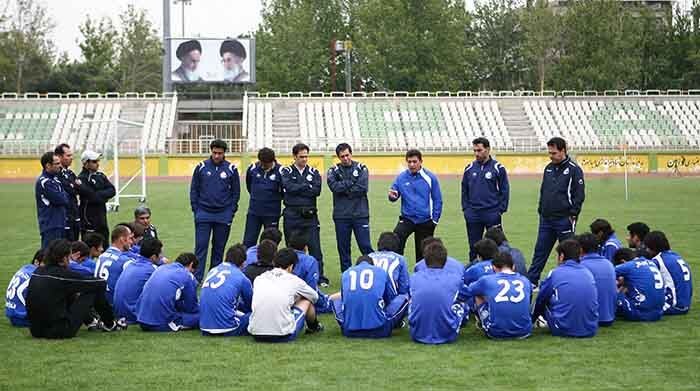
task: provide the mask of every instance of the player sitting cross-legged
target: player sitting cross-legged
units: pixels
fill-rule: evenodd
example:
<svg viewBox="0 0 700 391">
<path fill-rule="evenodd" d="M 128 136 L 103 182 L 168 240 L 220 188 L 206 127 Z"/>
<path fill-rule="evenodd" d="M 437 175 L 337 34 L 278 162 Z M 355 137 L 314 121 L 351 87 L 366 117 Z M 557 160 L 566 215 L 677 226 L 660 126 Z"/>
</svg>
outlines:
<svg viewBox="0 0 700 391">
<path fill-rule="evenodd" d="M 618 281 L 617 314 L 630 321 L 655 321 L 660 320 L 664 312 L 664 283 L 662 275 L 654 262 L 639 256 L 635 250 L 624 248 L 617 251 L 614 258 L 616 265 L 615 270 Z"/>
</svg>

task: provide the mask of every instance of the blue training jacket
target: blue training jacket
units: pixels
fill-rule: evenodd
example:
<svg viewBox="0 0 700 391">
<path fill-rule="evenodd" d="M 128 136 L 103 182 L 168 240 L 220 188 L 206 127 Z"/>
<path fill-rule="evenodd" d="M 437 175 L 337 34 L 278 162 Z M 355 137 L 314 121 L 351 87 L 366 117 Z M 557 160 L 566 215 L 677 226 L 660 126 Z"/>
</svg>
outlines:
<svg viewBox="0 0 700 391">
<path fill-rule="evenodd" d="M 248 210 L 248 214 L 259 216 L 275 216 L 279 217 L 281 213 L 282 185 L 281 165 L 275 162 L 274 166 L 270 170 L 265 170 L 259 161 L 250 165 L 246 172 L 246 186 L 247 190 L 250 195 L 250 201 Z"/>
<path fill-rule="evenodd" d="M 64 191 L 60 181 L 56 175 L 48 173 L 44 170 L 35 183 L 35 197 L 37 209 L 38 223 L 40 233 L 55 229 L 64 229 L 66 225 L 67 209 L 70 204 L 68 194 Z"/>
<path fill-rule="evenodd" d="M 333 219 L 342 219 L 365 218 L 369 218 L 369 205 L 367 195 L 369 187 L 368 183 L 369 175 L 367 167 L 360 162 L 352 161 L 351 166 L 346 167 L 339 163 L 329 169 L 327 175 L 327 183 L 333 195 Z"/>
<path fill-rule="evenodd" d="M 285 207 L 316 207 L 316 199 L 320 196 L 322 188 L 322 183 L 321 176 L 318 170 L 308 165 L 300 172 L 296 166 L 294 164 L 281 168 L 283 195 L 283 199 Z"/>
<path fill-rule="evenodd" d="M 237 168 L 234 164 L 225 160 L 217 166 L 211 158 L 199 163 L 194 169 L 190 189 L 190 198 L 191 208 L 195 216 L 195 222 L 210 222 L 230 224 L 238 207 L 238 203 L 240 196 L 240 180 Z"/>
<path fill-rule="evenodd" d="M 422 167 L 417 173 L 413 174 L 407 169 L 398 175 L 391 188 L 397 191 L 399 196 L 402 200 L 401 205 L 401 216 L 409 220 L 415 224 L 420 224 L 431 220 L 438 224 L 442 210 L 442 196 L 438 179 L 434 174 Z M 389 198 L 392 203 L 397 200 Z"/>
<path fill-rule="evenodd" d="M 582 169 L 567 156 L 563 161 L 558 164 L 550 163 L 545 167 L 540 193 L 538 212 L 542 217 L 549 218 L 561 218 L 575 216 L 580 214 L 585 197 L 585 192 L 584 175 Z"/>
<path fill-rule="evenodd" d="M 580 258 L 580 263 L 590 271 L 594 278 L 596 283 L 598 303 L 599 305 L 599 323 L 611 323 L 615 320 L 617 297 L 618 293 L 616 280 L 615 269 L 611 262 L 607 259 L 599 254 L 592 253 L 590 254 L 585 254 Z"/>
<path fill-rule="evenodd" d="M 495 212 L 501 214 L 506 212 L 508 208 L 509 198 L 509 183 L 506 170 L 499 162 L 490 157 L 483 164 L 476 160 L 468 165 L 464 171 L 461 186 L 461 195 L 462 209 L 465 214 L 481 212 Z"/>
</svg>

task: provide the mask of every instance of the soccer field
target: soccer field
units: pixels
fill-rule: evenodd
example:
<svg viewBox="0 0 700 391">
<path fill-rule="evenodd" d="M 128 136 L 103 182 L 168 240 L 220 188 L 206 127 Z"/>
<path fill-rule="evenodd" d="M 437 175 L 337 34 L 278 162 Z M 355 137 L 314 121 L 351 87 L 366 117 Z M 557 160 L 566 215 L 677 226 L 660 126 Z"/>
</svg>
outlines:
<svg viewBox="0 0 700 391">
<path fill-rule="evenodd" d="M 542 390 L 639 389 L 699 390 L 700 376 L 696 359 L 700 352 L 700 315 L 697 291 L 691 312 L 686 316 L 667 317 L 656 323 L 644 324 L 619 321 L 591 339 L 565 339 L 552 337 L 540 329 L 525 341 L 492 341 L 485 338 L 469 323 L 453 345 L 423 346 L 410 340 L 408 329 L 397 330 L 388 340 L 352 340 L 342 337 L 332 315 L 321 315 L 326 331 L 286 344 L 259 344 L 248 338 L 203 338 L 197 330 L 172 334 L 148 334 L 133 326 L 126 332 L 104 334 L 80 331 L 77 338 L 64 341 L 33 340 L 26 329 L 12 328 L 4 316 L 0 323 L 0 355 L 6 363 L 0 366 L 0 390 L 62 389 L 183 390 L 206 389 L 405 389 L 538 389 Z M 588 178 L 585 201 L 577 232 L 583 232 L 597 216 L 608 219 L 624 242 L 627 224 L 640 220 L 667 233 L 672 247 L 686 258 L 696 276 L 700 269 L 698 235 L 700 228 L 700 178 L 630 178 L 630 201 L 625 203 L 623 181 L 617 177 Z M 0 203 L 5 228 L 0 247 L 0 283 L 6 286 L 13 273 L 30 259 L 39 244 L 32 183 L 1 184 Z M 149 204 L 167 255 L 172 259 L 180 252 L 193 250 L 194 235 L 186 182 L 157 182 L 149 184 Z M 539 178 L 511 178 L 511 203 L 503 223 L 511 244 L 522 249 L 529 263 L 536 237 Z M 467 253 L 465 225 L 460 206 L 459 179 L 441 179 L 445 209 L 435 235 L 443 239 L 451 256 L 464 261 Z M 333 283 L 326 293 L 338 291 L 339 269 L 332 218 L 331 194 L 325 184 L 319 204 L 326 273 Z M 393 229 L 399 213 L 399 203 L 390 204 L 385 197 L 390 180 L 371 180 L 370 187 L 371 230 L 374 242 L 380 232 Z M 241 241 L 249 196 L 244 190 L 228 244 Z M 133 200 L 123 203 L 119 213 L 110 215 L 110 224 L 132 220 Z M 411 270 L 415 261 L 411 237 L 406 253 Z M 353 258 L 360 253 L 353 246 Z M 547 270 L 555 263 L 551 256 Z"/>
</svg>

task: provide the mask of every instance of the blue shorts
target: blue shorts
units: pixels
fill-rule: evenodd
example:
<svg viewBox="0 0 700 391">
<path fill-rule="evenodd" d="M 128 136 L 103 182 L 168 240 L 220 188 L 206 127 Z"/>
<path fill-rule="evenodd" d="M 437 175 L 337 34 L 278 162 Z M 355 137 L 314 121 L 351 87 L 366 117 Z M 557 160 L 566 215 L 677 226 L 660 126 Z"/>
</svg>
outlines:
<svg viewBox="0 0 700 391">
<path fill-rule="evenodd" d="M 525 332 L 521 330 L 506 330 L 511 332 L 510 333 L 501 331 L 500 335 L 496 335 L 491 328 L 492 324 L 489 318 L 490 313 L 488 302 L 484 302 L 476 307 L 476 315 L 479 319 L 481 323 L 482 330 L 487 337 L 491 339 L 524 339 L 528 338 L 532 334 L 529 332 Z"/>
<path fill-rule="evenodd" d="M 179 313 L 177 317 L 172 321 L 166 324 L 154 325 L 140 323 L 140 326 L 143 331 L 164 332 L 176 332 L 181 330 L 194 329 L 198 329 L 199 319 L 199 313 L 189 314 L 191 313 Z"/>
<path fill-rule="evenodd" d="M 305 313 L 299 307 L 293 306 L 291 310 L 294 317 L 295 325 L 295 331 L 291 334 L 279 336 L 253 336 L 256 341 L 261 342 L 269 342 L 273 343 L 288 342 L 294 341 L 304 329 L 305 325 Z"/>
<path fill-rule="evenodd" d="M 236 336 L 243 336 L 248 335 L 247 329 L 251 312 L 241 316 L 234 316 L 234 324 L 236 325 L 234 329 L 223 333 L 214 333 L 203 330 L 201 332 L 203 336 L 221 336 L 225 337 Z"/>
<path fill-rule="evenodd" d="M 409 300 L 408 295 L 403 294 L 395 297 L 393 301 L 388 305 L 385 311 L 386 319 L 385 323 L 381 326 L 373 329 L 355 330 L 347 330 L 344 326 L 344 317 L 341 299 L 331 301 L 332 307 L 336 320 L 341 328 L 343 335 L 350 338 L 386 338 L 391 336 L 393 329 L 401 327 L 402 322 L 407 313 L 409 305 Z"/>
</svg>

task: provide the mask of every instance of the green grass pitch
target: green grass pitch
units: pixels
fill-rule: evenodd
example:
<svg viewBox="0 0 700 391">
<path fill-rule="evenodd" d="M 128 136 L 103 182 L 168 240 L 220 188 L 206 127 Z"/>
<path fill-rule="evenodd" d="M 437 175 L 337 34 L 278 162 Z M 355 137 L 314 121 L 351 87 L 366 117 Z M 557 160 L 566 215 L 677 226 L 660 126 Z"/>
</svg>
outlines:
<svg viewBox="0 0 700 391">
<path fill-rule="evenodd" d="M 197 330 L 170 334 L 147 334 L 134 327 L 125 332 L 108 334 L 80 332 L 76 339 L 61 341 L 32 340 L 26 329 L 12 328 L 4 316 L 0 323 L 0 390 L 72 389 L 170 390 L 219 389 L 402 389 L 537 389 L 542 390 L 639 389 L 698 390 L 700 385 L 697 357 L 700 352 L 700 324 L 697 292 L 691 312 L 687 316 L 669 317 L 651 325 L 619 321 L 592 339 L 560 339 L 537 330 L 531 338 L 521 341 L 489 341 L 470 326 L 463 329 L 457 343 L 441 346 L 425 346 L 411 342 L 408 329 L 397 330 L 390 340 L 350 340 L 342 337 L 331 315 L 321 316 L 326 329 L 321 335 L 304 336 L 290 344 L 258 344 L 247 338 L 202 338 Z M 700 271 L 698 236 L 700 229 L 700 178 L 631 178 L 630 186 L 631 201 L 625 202 L 622 178 L 600 177 L 587 180 L 587 197 L 578 229 L 581 233 L 595 217 L 608 218 L 624 240 L 626 224 L 639 220 L 668 233 L 672 247 L 684 256 L 696 274 Z M 1 184 L 0 201 L 4 233 L 0 246 L 0 282 L 4 287 L 20 265 L 28 262 L 39 242 L 32 184 Z M 169 257 L 193 248 L 193 224 L 188 202 L 188 184 L 183 182 L 151 182 L 148 201 Z M 529 263 L 536 235 L 539 179 L 513 177 L 510 208 L 503 222 L 511 243 L 523 250 Z M 459 180 L 443 178 L 444 211 L 435 235 L 443 238 L 453 257 L 464 260 L 467 252 L 465 228 L 459 201 Z M 394 227 L 400 207 L 385 200 L 388 180 L 372 180 L 370 197 L 372 238 Z M 331 196 L 326 186 L 319 203 L 322 222 L 322 238 L 327 274 L 333 282 L 328 292 L 338 290 L 339 268 L 331 217 Z M 241 240 L 248 200 L 244 192 L 228 244 Z M 135 201 L 124 202 L 119 213 L 110 215 L 110 224 L 130 219 Z M 412 238 L 406 250 L 411 268 L 414 262 Z M 547 269 L 555 263 L 551 257 Z"/>
</svg>

